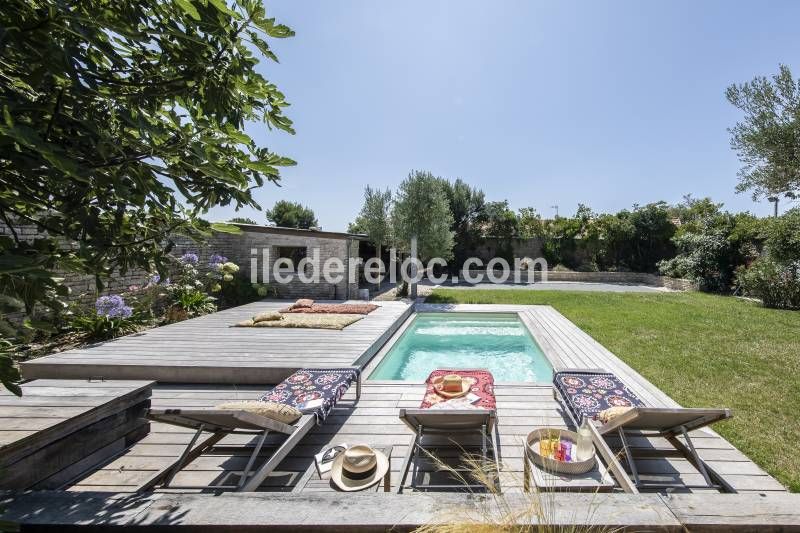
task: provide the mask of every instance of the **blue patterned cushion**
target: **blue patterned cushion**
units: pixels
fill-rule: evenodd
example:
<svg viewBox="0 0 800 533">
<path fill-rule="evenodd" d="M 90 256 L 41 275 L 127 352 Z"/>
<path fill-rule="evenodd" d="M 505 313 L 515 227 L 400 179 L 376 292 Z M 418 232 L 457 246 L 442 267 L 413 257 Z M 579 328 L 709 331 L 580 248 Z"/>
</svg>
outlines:
<svg viewBox="0 0 800 533">
<path fill-rule="evenodd" d="M 358 380 L 360 370 L 355 368 L 315 369 L 306 368 L 295 372 L 262 396 L 259 400 L 276 402 L 295 407 L 305 414 L 314 413 L 318 424 L 323 423 L 335 405 L 348 389 L 353 382 Z"/>
<path fill-rule="evenodd" d="M 611 407 L 623 406 L 628 407 L 639 407 L 645 405 L 616 375 L 609 373 L 601 373 L 565 371 L 556 373 L 554 377 L 554 386 L 557 390 L 566 409 L 570 411 L 573 420 L 577 425 L 582 422 L 583 416 L 595 420 L 598 413 Z"/>
</svg>

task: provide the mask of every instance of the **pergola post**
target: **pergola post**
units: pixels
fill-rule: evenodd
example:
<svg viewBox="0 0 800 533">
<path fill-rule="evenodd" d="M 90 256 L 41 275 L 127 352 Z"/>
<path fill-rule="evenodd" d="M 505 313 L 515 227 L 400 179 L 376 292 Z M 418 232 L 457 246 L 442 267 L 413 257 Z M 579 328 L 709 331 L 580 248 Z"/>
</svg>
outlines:
<svg viewBox="0 0 800 533">
<path fill-rule="evenodd" d="M 412 299 L 416 299 L 418 294 L 417 287 L 417 281 L 416 281 L 418 272 L 417 267 L 417 235 L 411 237 L 410 248 L 411 263 L 410 268 L 411 279 L 409 282 L 409 297 Z"/>
</svg>

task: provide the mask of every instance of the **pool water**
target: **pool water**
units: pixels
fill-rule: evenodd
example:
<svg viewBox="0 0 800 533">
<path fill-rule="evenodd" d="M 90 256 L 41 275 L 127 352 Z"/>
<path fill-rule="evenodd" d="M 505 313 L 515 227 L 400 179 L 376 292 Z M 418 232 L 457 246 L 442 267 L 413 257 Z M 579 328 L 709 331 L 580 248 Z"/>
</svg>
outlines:
<svg viewBox="0 0 800 533">
<path fill-rule="evenodd" d="M 493 374 L 495 381 L 550 382 L 552 377 L 552 367 L 544 354 L 516 314 L 480 313 L 419 313 L 370 376 L 370 380 L 424 381 L 433 370 L 441 368 L 450 369 L 487 369 Z"/>
</svg>

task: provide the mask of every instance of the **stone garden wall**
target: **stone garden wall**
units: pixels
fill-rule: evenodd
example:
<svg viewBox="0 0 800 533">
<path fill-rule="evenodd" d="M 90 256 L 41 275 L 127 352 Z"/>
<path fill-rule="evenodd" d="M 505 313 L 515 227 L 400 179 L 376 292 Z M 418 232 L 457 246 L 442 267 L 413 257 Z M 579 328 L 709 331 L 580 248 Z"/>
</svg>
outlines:
<svg viewBox="0 0 800 533">
<path fill-rule="evenodd" d="M 239 235 L 218 233 L 200 246 L 189 238 L 178 237 L 173 253 L 178 256 L 188 251 L 199 254 L 201 270 L 212 254 L 220 254 L 239 265 L 242 279 L 251 280 L 251 269 L 256 268 L 258 282 L 267 283 L 276 289 L 279 297 L 293 299 L 304 297 L 319 299 L 335 299 L 356 298 L 358 283 L 348 284 L 347 277 L 339 284 L 330 284 L 321 279 L 319 283 L 307 284 L 301 282 L 296 272 L 283 271 L 284 276 L 292 279 L 284 285 L 275 282 L 272 267 L 278 256 L 278 247 L 305 247 L 311 256 L 313 250 L 318 250 L 321 265 L 328 258 L 337 257 L 346 263 L 347 257 L 358 257 L 359 240 L 340 233 L 324 232 L 242 225 L 243 232 Z M 64 273 L 65 283 L 71 290 L 70 302 L 92 303 L 98 296 L 94 276 Z M 130 286 L 140 286 L 147 283 L 150 274 L 138 269 L 122 274 L 118 273 L 105 280 L 104 294 L 125 292 Z M 29 225 L 14 226 L 18 238 L 31 241 L 39 234 L 35 226 Z M 263 275 L 263 249 L 268 249 L 271 263 L 268 268 L 267 279 Z M 11 236 L 11 232 L 7 225 L 0 221 L 0 235 Z"/>
<path fill-rule="evenodd" d="M 206 264 L 210 255 L 217 253 L 223 255 L 240 266 L 240 276 L 248 280 L 252 279 L 251 274 L 255 269 L 257 282 L 266 283 L 277 290 L 280 297 L 294 299 L 304 297 L 320 299 L 343 299 L 356 297 L 358 276 L 353 277 L 357 283 L 347 284 L 347 276 L 339 284 L 329 284 L 321 277 L 319 283 L 309 284 L 303 283 L 297 273 L 283 268 L 280 273 L 283 278 L 290 278 L 290 282 L 283 284 L 276 281 L 273 267 L 278 257 L 278 249 L 282 247 L 293 247 L 306 248 L 310 259 L 315 250 L 319 255 L 319 264 L 323 265 L 327 259 L 336 257 L 346 263 L 346 258 L 358 258 L 359 240 L 345 237 L 344 234 L 306 230 L 288 230 L 258 226 L 248 226 L 242 225 L 243 233 L 238 235 L 218 233 L 203 246 L 199 246 L 191 241 L 185 240 L 176 245 L 176 256 L 188 251 L 199 253 L 201 265 Z M 268 266 L 265 279 L 264 265 L 265 261 L 264 250 L 268 251 Z M 309 278 L 313 272 L 308 268 L 305 273 Z"/>
<path fill-rule="evenodd" d="M 549 270 L 547 274 L 547 281 L 564 282 L 581 282 L 643 285 L 668 288 L 672 290 L 685 291 L 693 291 L 700 290 L 697 282 L 687 279 L 674 278 L 647 273 L 625 272 L 591 272 L 557 271 Z M 520 272 L 520 282 L 524 284 L 543 281 L 541 270 L 529 271 Z M 485 270 L 478 269 L 469 271 L 473 277 L 481 273 L 485 273 Z M 508 283 L 513 283 L 516 278 L 512 271 L 508 279 Z M 459 279 L 465 279 L 463 271 Z"/>
</svg>

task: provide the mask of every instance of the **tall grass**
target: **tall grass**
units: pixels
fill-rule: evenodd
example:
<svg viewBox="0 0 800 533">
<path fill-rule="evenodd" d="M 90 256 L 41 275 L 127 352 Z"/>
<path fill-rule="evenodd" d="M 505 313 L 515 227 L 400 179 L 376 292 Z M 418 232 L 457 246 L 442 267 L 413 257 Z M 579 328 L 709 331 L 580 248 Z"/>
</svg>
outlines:
<svg viewBox="0 0 800 533">
<path fill-rule="evenodd" d="M 563 517 L 563 506 L 559 506 L 556 500 L 558 492 L 540 490 L 534 486 L 530 492 L 506 494 L 501 488 L 493 461 L 484 462 L 480 456 L 466 453 L 461 456 L 461 469 L 450 466 L 426 450 L 425 454 L 429 457 L 437 470 L 448 473 L 455 480 L 454 489 L 477 484 L 484 488 L 483 492 L 468 491 L 474 495 L 469 504 L 446 507 L 427 524 L 416 529 L 416 533 L 552 533 L 613 532 L 619 529 L 592 524 L 599 503 L 593 498 L 588 505 L 574 509 L 572 516 Z M 507 473 L 511 485 L 522 486 L 515 474 Z M 501 471 L 509 471 L 501 467 Z"/>
</svg>

